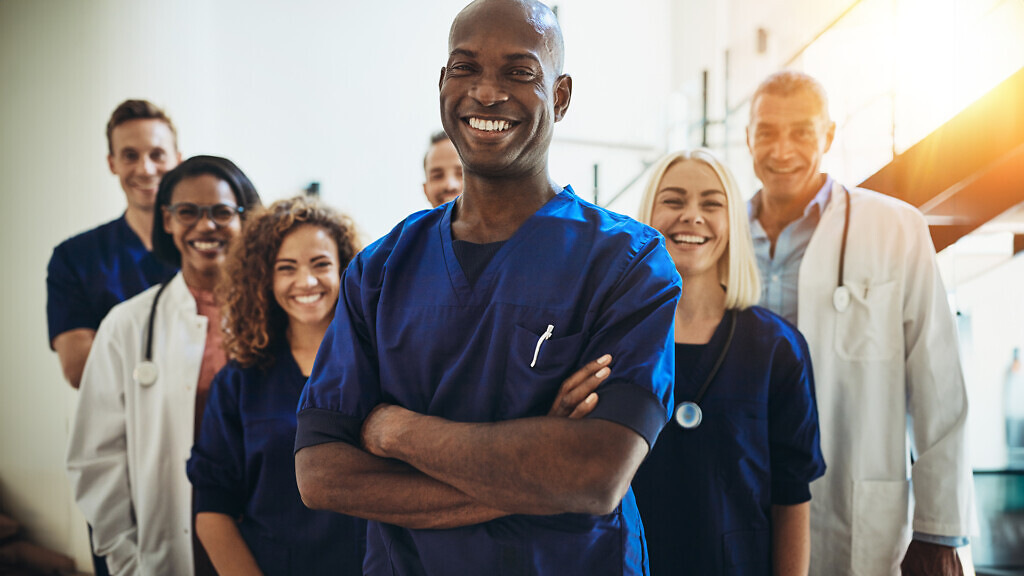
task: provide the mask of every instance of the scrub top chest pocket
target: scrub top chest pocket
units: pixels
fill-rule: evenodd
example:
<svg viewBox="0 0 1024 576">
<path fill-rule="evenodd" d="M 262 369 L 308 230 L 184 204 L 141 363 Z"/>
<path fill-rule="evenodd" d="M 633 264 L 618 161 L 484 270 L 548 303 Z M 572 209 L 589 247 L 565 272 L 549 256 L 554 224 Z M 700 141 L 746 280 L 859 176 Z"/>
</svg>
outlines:
<svg viewBox="0 0 1024 576">
<path fill-rule="evenodd" d="M 517 324 L 512 335 L 506 366 L 505 384 L 501 412 L 501 417 L 507 419 L 547 414 L 562 382 L 577 369 L 582 351 L 583 334 L 561 335 L 556 322 L 527 327 Z"/>
<path fill-rule="evenodd" d="M 835 336 L 836 353 L 843 359 L 853 361 L 875 361 L 892 359 L 902 354 L 902 319 L 900 303 L 901 295 L 896 281 L 875 282 L 868 281 L 846 281 L 850 297 L 848 306 L 844 311 L 836 313 Z"/>
</svg>

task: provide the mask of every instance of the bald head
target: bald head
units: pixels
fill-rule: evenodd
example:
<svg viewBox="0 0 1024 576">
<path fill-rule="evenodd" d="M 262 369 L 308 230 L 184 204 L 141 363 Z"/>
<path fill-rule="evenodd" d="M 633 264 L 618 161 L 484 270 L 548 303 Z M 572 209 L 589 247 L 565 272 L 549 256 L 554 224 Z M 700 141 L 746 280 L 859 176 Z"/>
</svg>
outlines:
<svg viewBox="0 0 1024 576">
<path fill-rule="evenodd" d="M 513 18 L 528 23 L 544 40 L 546 56 L 550 58 L 550 64 L 555 76 L 561 75 L 564 64 L 564 43 L 561 29 L 556 17 L 549 7 L 536 0 L 476 0 L 464 8 L 456 17 L 451 26 L 449 38 L 449 52 L 453 47 L 453 41 L 458 27 L 469 24 L 482 17 L 495 18 Z"/>
</svg>

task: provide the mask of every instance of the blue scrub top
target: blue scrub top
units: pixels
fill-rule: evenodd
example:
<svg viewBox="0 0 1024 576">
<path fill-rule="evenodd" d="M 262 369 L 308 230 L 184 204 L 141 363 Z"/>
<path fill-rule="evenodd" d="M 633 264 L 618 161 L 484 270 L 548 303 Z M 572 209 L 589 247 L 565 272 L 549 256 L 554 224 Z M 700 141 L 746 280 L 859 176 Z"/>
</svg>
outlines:
<svg viewBox="0 0 1024 576">
<path fill-rule="evenodd" d="M 365 547 L 366 521 L 331 512 L 309 510 L 301 501 L 296 482 L 293 452 L 296 424 L 295 408 L 306 380 L 286 344 L 276 351 L 274 364 L 267 370 L 241 367 L 234 361 L 228 363 L 213 380 L 200 434 L 187 465 L 187 472 L 194 489 L 195 512 L 218 512 L 239 519 L 238 527 L 262 572 L 269 575 L 308 575 L 312 574 L 361 575 Z"/>
<path fill-rule="evenodd" d="M 681 283 L 659 233 L 646 226 L 583 201 L 567 187 L 541 208 L 496 252 L 471 287 L 452 250 L 451 204 L 413 215 L 356 257 L 345 272 L 337 313 L 320 349 L 314 371 L 300 401 L 296 449 L 338 440 L 358 446 L 361 423 L 379 402 L 395 403 L 417 412 L 465 422 L 488 422 L 546 415 L 563 380 L 587 362 L 609 352 L 614 357 L 611 375 L 600 387 L 601 401 L 590 417 L 612 420 L 633 429 L 652 446 L 672 407 L 673 356 L 672 325 Z M 509 516 L 478 525 L 448 530 L 411 530 L 371 521 L 368 528 L 367 574 L 646 574 L 642 529 L 631 492 L 610 515 Z M 550 324 L 554 335 L 542 344 L 535 366 L 531 366 L 538 340 Z"/>
<path fill-rule="evenodd" d="M 123 216 L 117 219 L 66 240 L 56 247 L 48 264 L 47 287 L 47 315 L 50 342 L 62 333 L 79 328 L 98 329 L 100 323 L 112 307 L 140 293 L 153 285 L 167 282 L 177 272 L 177 268 L 160 260 L 148 251 Z"/>
<path fill-rule="evenodd" d="M 824 474 L 825 466 L 819 445 L 819 430 L 811 362 L 806 342 L 796 328 L 767 309 L 754 307 L 738 312 L 734 338 L 723 363 L 700 404 L 704 419 L 697 429 L 684 430 L 673 421 L 664 430 L 657 445 L 637 473 L 632 484 L 646 531 L 652 574 L 708 574 L 771 575 L 771 505 L 795 505 L 810 500 L 809 483 Z M 729 323 L 727 314 L 694 364 L 676 366 L 675 401 L 693 400 L 725 345 Z"/>
</svg>

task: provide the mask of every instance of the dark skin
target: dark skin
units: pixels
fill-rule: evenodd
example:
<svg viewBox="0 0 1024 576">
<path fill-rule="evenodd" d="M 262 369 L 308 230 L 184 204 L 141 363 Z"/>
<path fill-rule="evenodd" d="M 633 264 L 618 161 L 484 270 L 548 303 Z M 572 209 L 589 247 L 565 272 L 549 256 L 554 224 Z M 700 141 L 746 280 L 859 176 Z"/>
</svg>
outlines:
<svg viewBox="0 0 1024 576">
<path fill-rule="evenodd" d="M 345 443 L 329 443 L 302 449 L 296 455 L 296 465 L 303 468 L 303 472 L 297 472 L 300 492 L 305 503 L 312 508 L 340 509 L 351 515 L 416 529 L 444 529 L 479 523 L 510 514 L 502 510 L 486 506 L 450 485 L 430 477 L 409 465 L 394 459 L 385 459 Z M 606 355 L 586 365 L 564 381 L 548 414 L 549 418 L 580 419 L 591 412 L 599 400 L 595 390 L 610 374 L 611 357 Z M 344 473 L 347 479 L 345 483 L 332 481 Z M 388 405 L 382 405 L 375 413 L 384 410 Z M 309 489 L 322 484 L 325 488 Z"/>
<path fill-rule="evenodd" d="M 614 422 L 595 419 L 573 419 L 558 415 L 490 423 L 460 423 L 415 413 L 398 406 L 382 405 L 374 409 L 363 424 L 364 450 L 337 442 L 301 449 L 295 456 L 300 493 L 307 505 L 409 527 L 452 527 L 482 522 L 507 514 L 608 513 L 617 506 L 649 447 L 639 434 Z M 534 213 L 561 190 L 548 175 L 547 154 L 554 123 L 564 117 L 571 95 L 571 78 L 560 74 L 561 40 L 554 17 L 543 4 L 498 0 L 484 0 L 470 5 L 455 19 L 450 36 L 448 65 L 441 71 L 440 94 L 442 122 L 464 164 L 464 191 L 456 205 L 452 225 L 453 237 L 478 243 L 506 240 Z M 558 405 L 574 407 L 559 396 Z"/>
<path fill-rule="evenodd" d="M 910 543 L 901 566 L 901 573 L 905 576 L 932 576 L 936 575 L 955 576 L 964 576 L 963 568 L 955 548 L 915 540 Z"/>
</svg>

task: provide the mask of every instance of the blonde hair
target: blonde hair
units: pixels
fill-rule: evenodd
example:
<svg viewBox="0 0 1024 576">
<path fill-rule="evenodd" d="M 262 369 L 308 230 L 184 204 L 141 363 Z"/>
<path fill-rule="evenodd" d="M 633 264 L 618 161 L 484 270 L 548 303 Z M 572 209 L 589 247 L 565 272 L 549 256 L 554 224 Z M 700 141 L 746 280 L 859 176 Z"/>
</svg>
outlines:
<svg viewBox="0 0 1024 576">
<path fill-rule="evenodd" d="M 641 198 L 638 214 L 643 223 L 650 225 L 656 196 L 661 182 L 669 168 L 680 162 L 700 162 L 711 168 L 721 182 L 726 196 L 729 233 L 727 250 L 718 262 L 718 274 L 720 283 L 726 286 L 726 309 L 744 309 L 757 304 L 762 290 L 749 226 L 747 209 L 736 182 L 729 169 L 709 149 L 699 148 L 691 151 L 680 151 L 667 154 L 655 163 L 651 171 L 651 175 Z"/>
</svg>

